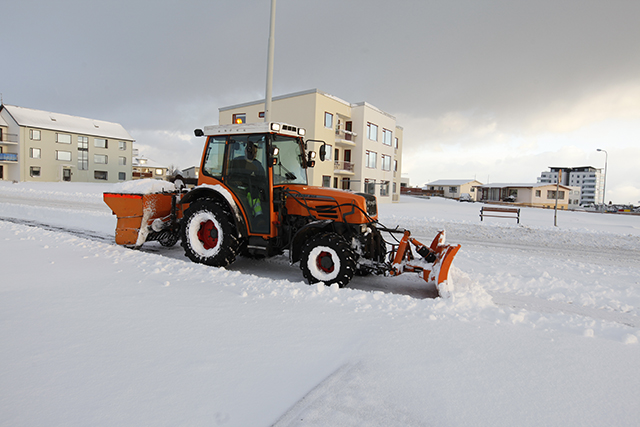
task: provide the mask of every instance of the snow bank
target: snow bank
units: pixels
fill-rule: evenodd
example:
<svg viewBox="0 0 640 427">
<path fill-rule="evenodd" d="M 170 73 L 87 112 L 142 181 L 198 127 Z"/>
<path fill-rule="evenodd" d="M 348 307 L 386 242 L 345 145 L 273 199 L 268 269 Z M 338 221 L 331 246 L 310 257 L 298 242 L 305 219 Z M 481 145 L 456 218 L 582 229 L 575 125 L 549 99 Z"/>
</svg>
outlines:
<svg viewBox="0 0 640 427">
<path fill-rule="evenodd" d="M 118 193 L 145 194 L 164 192 L 171 192 L 176 190 L 175 184 L 167 181 L 152 179 L 140 179 L 142 180 L 127 181 L 113 185 L 111 192 Z"/>
</svg>

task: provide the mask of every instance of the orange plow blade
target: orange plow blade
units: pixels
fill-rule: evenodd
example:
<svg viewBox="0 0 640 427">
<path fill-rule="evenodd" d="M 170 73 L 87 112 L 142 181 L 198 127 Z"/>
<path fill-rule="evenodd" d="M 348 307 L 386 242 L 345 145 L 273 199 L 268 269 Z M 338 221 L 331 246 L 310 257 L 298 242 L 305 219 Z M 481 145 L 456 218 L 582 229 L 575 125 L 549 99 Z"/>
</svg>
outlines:
<svg viewBox="0 0 640 427">
<path fill-rule="evenodd" d="M 460 248 L 460 245 L 449 245 L 445 243 L 445 230 L 439 232 L 428 247 L 415 239 L 410 237 L 410 231 L 404 231 L 404 235 L 399 244 L 394 256 L 392 268 L 390 274 L 395 276 L 405 272 L 414 272 L 420 274 L 426 282 L 435 284 L 437 288 L 439 296 L 443 298 L 451 298 L 453 295 L 453 289 L 451 281 L 449 278 L 449 271 L 456 254 Z M 412 253 L 411 244 L 422 258 L 417 260 Z"/>
</svg>

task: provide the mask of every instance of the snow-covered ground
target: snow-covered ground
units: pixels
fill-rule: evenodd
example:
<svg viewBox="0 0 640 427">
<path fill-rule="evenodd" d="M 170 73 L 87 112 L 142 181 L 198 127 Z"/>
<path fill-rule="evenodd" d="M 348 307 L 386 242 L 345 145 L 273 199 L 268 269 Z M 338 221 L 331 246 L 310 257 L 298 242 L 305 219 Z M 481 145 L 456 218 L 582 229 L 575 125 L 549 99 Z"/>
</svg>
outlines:
<svg viewBox="0 0 640 427">
<path fill-rule="evenodd" d="M 297 265 L 290 266 L 285 256 L 259 261 L 241 258 L 227 270 L 190 263 L 178 245 L 169 249 L 150 242 L 137 252 L 112 244 L 116 220 L 102 200 L 102 191 L 115 191 L 116 185 L 0 182 L 0 409 L 0 426 L 516 426 L 636 426 L 640 424 L 640 217 L 579 212 L 559 212 L 555 228 L 553 211 L 523 208 L 520 226 L 513 219 L 479 218 L 480 204 L 405 197 L 397 204 L 380 206 L 382 224 L 410 229 L 415 237 L 427 243 L 439 228 L 446 228 L 449 242 L 463 244 L 450 273 L 457 289 L 453 300 L 433 299 L 434 290 L 408 274 L 397 277 L 355 277 L 348 289 L 305 285 Z"/>
</svg>

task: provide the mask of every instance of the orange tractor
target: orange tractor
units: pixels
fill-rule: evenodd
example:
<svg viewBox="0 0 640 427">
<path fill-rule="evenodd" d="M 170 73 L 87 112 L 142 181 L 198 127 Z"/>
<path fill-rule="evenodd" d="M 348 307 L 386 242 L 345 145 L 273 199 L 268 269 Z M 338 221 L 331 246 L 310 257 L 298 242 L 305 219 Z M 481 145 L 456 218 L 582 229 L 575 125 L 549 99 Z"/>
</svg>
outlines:
<svg viewBox="0 0 640 427">
<path fill-rule="evenodd" d="M 195 131 L 196 136 L 206 136 L 197 187 L 150 194 L 104 193 L 104 199 L 118 219 L 116 243 L 139 248 L 145 241 L 155 240 L 166 246 L 171 246 L 180 241 L 187 257 L 194 262 L 225 268 L 240 255 L 259 258 L 282 254 L 287 250 L 291 264 L 299 262 L 304 277 L 311 283 L 336 284 L 340 287 L 346 286 L 355 274 L 384 274 L 394 276 L 408 271 L 418 273 L 428 282 L 435 283 L 441 296 L 450 296 L 448 273 L 452 261 L 460 246 L 445 245 L 444 232 L 440 232 L 428 247 L 412 238 L 407 230 L 385 228 L 378 223 L 377 201 L 373 195 L 307 185 L 306 169 L 314 166 L 316 152 L 305 150 L 304 129 L 281 123 L 263 123 L 210 126 Z M 402 233 L 402 238 L 391 244 L 383 239 L 383 234 L 391 236 Z"/>
</svg>

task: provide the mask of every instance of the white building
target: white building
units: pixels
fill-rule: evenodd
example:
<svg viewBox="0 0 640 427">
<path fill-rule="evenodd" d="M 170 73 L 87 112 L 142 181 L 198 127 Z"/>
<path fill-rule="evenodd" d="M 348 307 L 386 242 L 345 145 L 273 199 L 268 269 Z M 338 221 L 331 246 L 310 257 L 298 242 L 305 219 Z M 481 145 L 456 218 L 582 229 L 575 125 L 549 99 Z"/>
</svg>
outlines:
<svg viewBox="0 0 640 427">
<path fill-rule="evenodd" d="M 461 199 L 460 198 L 462 194 L 468 194 L 471 196 L 471 200 L 475 201 L 477 200 L 476 191 L 476 187 L 483 184 L 475 179 L 466 179 L 450 180 L 444 179 L 428 183 L 423 188 L 423 190 L 427 190 L 441 192 L 445 198 Z"/>
<path fill-rule="evenodd" d="M 116 182 L 132 179 L 132 145 L 134 140 L 120 124 L 9 105 L 0 105 L 0 179 L 18 181 L 37 181 L 50 182 L 61 181 L 84 182 Z"/>
<path fill-rule="evenodd" d="M 561 176 L 560 184 L 573 187 L 579 187 L 580 191 L 579 200 L 579 205 L 585 205 L 602 203 L 603 192 L 604 188 L 604 178 L 602 170 L 589 166 L 581 167 L 550 167 L 550 172 L 542 172 L 540 177 L 536 178 L 539 183 L 547 183 L 554 184 L 558 182 L 558 176 Z"/>
<path fill-rule="evenodd" d="M 132 179 L 156 179 L 167 180 L 168 167 L 160 164 L 145 156 L 139 154 L 137 149 L 134 149 L 132 163 Z"/>
<path fill-rule="evenodd" d="M 379 203 L 387 203 L 399 200 L 401 181 L 401 164 L 403 129 L 397 125 L 395 117 L 365 102 L 350 103 L 314 88 L 313 90 L 295 93 L 273 98 L 271 120 L 284 122 L 306 128 L 306 140 L 318 140 L 326 142 L 326 152 L 323 158 L 318 157 L 314 168 L 308 170 L 309 183 L 312 185 L 339 188 L 372 194 L 378 198 Z M 264 118 L 264 100 L 219 108 L 219 124 L 263 122 Z M 322 142 L 309 142 L 308 149 L 320 152 Z"/>
</svg>

